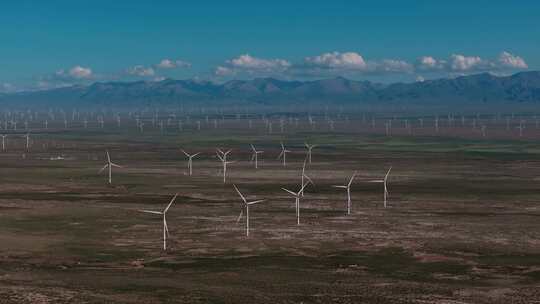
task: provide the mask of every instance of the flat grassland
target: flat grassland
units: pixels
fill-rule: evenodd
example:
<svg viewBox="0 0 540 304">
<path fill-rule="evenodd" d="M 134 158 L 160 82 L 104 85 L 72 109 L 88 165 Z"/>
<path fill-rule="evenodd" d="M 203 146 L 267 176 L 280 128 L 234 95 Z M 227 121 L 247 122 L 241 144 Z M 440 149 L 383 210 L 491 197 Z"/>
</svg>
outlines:
<svg viewBox="0 0 540 304">
<path fill-rule="evenodd" d="M 280 133 L 277 122 L 271 135 L 258 120 L 250 130 L 244 120 L 230 122 L 216 129 L 204 123 L 200 132 L 193 128 L 182 131 L 150 129 L 141 135 L 136 128 L 53 129 L 34 133 L 31 151 L 25 151 L 23 137 L 11 135 L 7 151 L 0 153 L 0 303 L 487 303 L 540 303 L 540 142 L 535 140 L 540 132 L 530 129 L 520 138 L 514 129 L 506 133 L 504 124 L 489 129 L 486 137 L 468 127 L 442 130 L 434 135 L 432 126 L 414 131 L 398 130 L 385 137 L 382 121 L 372 130 L 368 124 L 353 120 L 336 125 L 334 130 L 301 128 Z M 301 203 L 301 224 L 296 226 L 294 199 L 280 188 L 298 189 L 306 142 L 320 145 L 313 150 L 313 162 L 305 169 L 316 185 L 307 187 Z M 180 195 L 167 215 L 170 234 L 167 251 L 162 250 L 162 217 L 137 211 L 141 209 L 162 210 L 176 192 Z M 250 237 L 245 236 L 245 217 L 236 222 L 242 206 L 233 183 L 248 197 L 267 200 L 250 208 Z M 214 153 L 217 148 L 232 149 L 226 185 L 222 183 L 221 166 Z M 96 172 L 106 163 L 105 150 L 109 150 L 113 161 L 125 168 L 113 168 L 112 185 L 107 185 L 107 176 Z M 352 215 L 346 215 L 346 191 L 330 187 L 346 184 L 353 172 L 358 172 L 352 187 Z M 391 165 L 388 207 L 383 207 L 383 184 L 370 182 L 382 179 Z M 187 175 L 187 161 L 180 149 L 203 153 L 193 162 L 193 177 Z M 258 171 L 253 168 L 249 143 L 264 151 Z M 290 151 L 285 168 L 277 158 L 282 140 Z"/>
</svg>

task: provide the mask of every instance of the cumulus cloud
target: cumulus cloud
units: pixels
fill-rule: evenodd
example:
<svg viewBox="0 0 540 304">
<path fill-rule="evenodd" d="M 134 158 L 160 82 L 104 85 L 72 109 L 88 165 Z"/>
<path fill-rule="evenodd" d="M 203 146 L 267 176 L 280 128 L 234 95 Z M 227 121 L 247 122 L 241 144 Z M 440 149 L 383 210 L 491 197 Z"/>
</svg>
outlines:
<svg viewBox="0 0 540 304">
<path fill-rule="evenodd" d="M 87 67 L 83 67 L 78 65 L 73 67 L 68 70 L 58 70 L 53 76 L 46 77 L 49 81 L 54 80 L 66 82 L 74 82 L 78 80 L 92 79 L 94 75 L 91 69 Z"/>
<path fill-rule="evenodd" d="M 214 74 L 217 76 L 221 76 L 221 77 L 225 76 L 229 76 L 234 75 L 234 71 L 231 69 L 226 67 L 220 66 L 219 66 L 215 69 Z"/>
<path fill-rule="evenodd" d="M 294 65 L 287 71 L 294 75 L 315 76 L 323 76 L 328 77 L 341 75 L 352 76 L 365 74 L 367 75 L 376 74 L 378 75 L 388 73 L 409 73 L 414 71 L 414 66 L 406 61 L 398 59 L 366 60 L 361 54 L 354 52 L 329 52 L 317 56 L 305 57 L 303 62 Z"/>
<path fill-rule="evenodd" d="M 527 69 L 528 65 L 526 63 L 523 58 L 514 55 L 508 52 L 504 51 L 499 55 L 498 61 L 502 66 L 515 69 Z"/>
<path fill-rule="evenodd" d="M 416 64 L 416 68 L 420 70 L 437 70 L 442 69 L 446 66 L 446 61 L 444 60 L 438 60 L 431 56 L 422 56 L 417 60 Z"/>
<path fill-rule="evenodd" d="M 286 68 L 290 66 L 290 63 L 288 61 L 281 59 L 265 59 L 253 57 L 248 54 L 245 54 L 238 57 L 228 61 L 228 62 L 232 67 L 237 68 L 249 70 L 253 69 L 254 70 L 281 70 Z"/>
<path fill-rule="evenodd" d="M 156 68 L 163 69 L 168 69 L 183 68 L 187 68 L 191 67 L 191 64 L 188 62 L 180 60 L 178 60 L 162 59 L 156 66 Z"/>
<path fill-rule="evenodd" d="M 375 63 L 376 69 L 376 71 L 381 72 L 393 72 L 400 73 L 398 72 L 408 73 L 413 71 L 413 65 L 407 62 L 402 60 L 388 59 L 384 59 L 379 63 Z"/>
<path fill-rule="evenodd" d="M 304 61 L 308 65 L 321 68 L 338 69 L 356 69 L 360 70 L 368 68 L 364 58 L 360 54 L 353 52 L 347 52 L 343 53 L 337 52 L 333 52 L 331 53 L 325 53 L 321 55 L 312 57 L 306 57 Z"/>
<path fill-rule="evenodd" d="M 248 54 L 244 54 L 226 61 L 225 64 L 216 67 L 214 71 L 214 75 L 222 77 L 245 73 L 246 74 L 255 75 L 263 75 L 283 73 L 292 65 L 289 61 L 282 59 L 270 59 L 258 58 Z"/>
<path fill-rule="evenodd" d="M 468 56 L 461 54 L 452 54 L 447 60 L 441 59 L 437 59 L 431 56 L 423 56 L 418 59 L 415 65 L 416 70 L 427 72 L 441 72 L 450 73 L 453 75 L 465 75 L 466 73 L 477 72 L 496 72 L 520 69 L 527 69 L 528 67 L 524 59 L 508 52 L 502 52 L 499 57 L 493 60 L 481 58 L 480 56 Z"/>
<path fill-rule="evenodd" d="M 455 71 L 463 71 L 478 70 L 487 65 L 489 65 L 489 63 L 485 61 L 478 56 L 466 56 L 459 54 L 452 54 L 450 64 L 451 69 Z"/>
<path fill-rule="evenodd" d="M 77 79 L 79 79 L 90 78 L 92 75 L 92 70 L 89 68 L 87 68 L 79 66 L 75 66 L 69 70 L 69 75 Z"/>
<path fill-rule="evenodd" d="M 62 87 L 69 86 L 75 84 L 85 84 L 98 79 L 98 76 L 94 74 L 91 68 L 78 65 L 68 69 L 60 69 L 53 73 L 39 76 L 35 78 L 36 84 L 29 87 L 25 87 L 24 90 L 31 89 L 46 89 Z"/>
<path fill-rule="evenodd" d="M 127 69 L 126 72 L 129 75 L 143 77 L 150 77 L 155 75 L 155 72 L 153 68 L 151 67 L 146 67 L 141 65 L 137 65 Z"/>
</svg>

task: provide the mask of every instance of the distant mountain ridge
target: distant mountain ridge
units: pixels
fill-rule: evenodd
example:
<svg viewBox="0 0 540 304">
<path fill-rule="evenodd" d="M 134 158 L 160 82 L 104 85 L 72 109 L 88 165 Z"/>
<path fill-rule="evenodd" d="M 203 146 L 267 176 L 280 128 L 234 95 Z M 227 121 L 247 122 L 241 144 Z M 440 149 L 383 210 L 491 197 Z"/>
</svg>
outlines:
<svg viewBox="0 0 540 304">
<path fill-rule="evenodd" d="M 18 104 L 22 103 L 56 105 L 68 104 L 93 105 L 142 105 L 184 103 L 196 102 L 201 103 L 261 103 L 265 104 L 280 103 L 303 103 L 307 102 L 322 103 L 368 103 L 397 102 L 420 104 L 456 103 L 517 102 L 540 102 L 540 71 L 518 73 L 510 76 L 498 77 L 487 73 L 451 78 L 445 78 L 412 83 L 398 83 L 386 85 L 365 81 L 350 80 L 342 77 L 309 81 L 287 81 L 270 78 L 258 78 L 251 80 L 233 80 L 220 84 L 207 81 L 166 79 L 158 82 L 137 81 L 133 82 L 100 82 L 85 86 L 79 85 L 43 91 L 25 92 L 0 95 L 0 104 Z"/>
</svg>

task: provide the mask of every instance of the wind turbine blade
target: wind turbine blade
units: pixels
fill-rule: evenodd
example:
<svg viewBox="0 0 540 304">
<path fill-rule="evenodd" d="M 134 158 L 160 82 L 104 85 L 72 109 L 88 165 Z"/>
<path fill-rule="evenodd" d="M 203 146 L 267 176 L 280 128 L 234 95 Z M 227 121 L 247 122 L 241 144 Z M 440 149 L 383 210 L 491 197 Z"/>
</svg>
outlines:
<svg viewBox="0 0 540 304">
<path fill-rule="evenodd" d="M 304 176 L 309 182 L 310 183 L 313 185 L 315 185 L 311 178 L 308 176 L 304 174 Z"/>
<path fill-rule="evenodd" d="M 251 143 L 250 145 L 251 147 L 254 152 L 256 153 L 257 151 L 253 145 Z"/>
<path fill-rule="evenodd" d="M 382 183 L 385 181 L 383 180 L 371 180 L 366 182 L 375 183 Z"/>
<path fill-rule="evenodd" d="M 199 155 L 200 153 L 201 155 L 201 152 L 197 152 L 199 153 L 196 153 L 192 155 L 191 154 L 191 158 L 193 158 Z"/>
<path fill-rule="evenodd" d="M 281 159 L 284 153 L 284 151 L 283 151 L 279 154 L 277 159 Z"/>
<path fill-rule="evenodd" d="M 262 200 L 258 200 L 250 202 L 247 203 L 247 205 L 257 204 L 258 203 L 266 201 L 264 199 Z"/>
<path fill-rule="evenodd" d="M 122 166 L 116 164 L 111 162 L 110 165 L 114 167 L 123 168 Z"/>
<path fill-rule="evenodd" d="M 294 196 L 298 196 L 296 195 L 298 194 L 290 190 L 283 188 L 281 189 L 289 193 Z"/>
<path fill-rule="evenodd" d="M 347 189 L 347 186 L 335 185 L 331 186 L 335 188 L 340 188 Z"/>
<path fill-rule="evenodd" d="M 164 228 L 167 235 L 167 236 L 171 236 L 170 235 L 167 223 L 165 216 L 164 216 L 163 220 L 164 224 Z"/>
<path fill-rule="evenodd" d="M 171 200 L 167 207 L 165 209 L 163 213 L 166 213 L 169 209 L 171 206 L 175 201 L 178 195 L 178 194 L 177 192 Z"/>
<path fill-rule="evenodd" d="M 239 190 L 236 185 L 233 184 L 234 187 L 236 191 L 242 199 L 244 202 L 245 203 L 247 203 L 245 198 L 241 192 Z"/>
<path fill-rule="evenodd" d="M 108 150 L 106 150 L 106 153 L 109 164 L 111 162 L 110 157 Z"/>
<path fill-rule="evenodd" d="M 223 155 L 225 154 L 221 149 L 217 148 L 217 151 Z"/>
<path fill-rule="evenodd" d="M 225 159 L 221 156 L 222 155 L 216 154 L 219 159 L 223 162 L 224 160 Z"/>
<path fill-rule="evenodd" d="M 350 187 L 356 175 L 356 171 L 352 176 L 348 184 L 348 187 Z"/>
<path fill-rule="evenodd" d="M 392 171 L 392 166 L 391 166 L 388 171 L 386 175 L 385 176 L 385 180 L 387 178 L 390 173 L 391 169 Z"/>
<path fill-rule="evenodd" d="M 98 172 L 98 174 L 104 171 L 109 165 L 110 164 L 106 164 L 105 166 L 101 168 Z"/>
<path fill-rule="evenodd" d="M 236 223 L 238 223 L 240 220 L 243 214 L 243 207 L 237 219 Z"/>
<path fill-rule="evenodd" d="M 182 149 L 181 150 L 187 157 L 191 157 L 190 156 L 187 152 Z"/>
<path fill-rule="evenodd" d="M 162 212 L 147 210 L 137 210 L 140 212 L 155 214 L 161 215 L 163 214 Z"/>
</svg>

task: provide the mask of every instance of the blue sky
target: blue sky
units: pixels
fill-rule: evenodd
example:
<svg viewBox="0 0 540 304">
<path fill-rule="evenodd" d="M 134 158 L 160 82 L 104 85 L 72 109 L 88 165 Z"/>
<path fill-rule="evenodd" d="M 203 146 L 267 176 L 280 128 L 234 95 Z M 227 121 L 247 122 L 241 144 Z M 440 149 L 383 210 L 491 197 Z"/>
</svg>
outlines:
<svg viewBox="0 0 540 304">
<path fill-rule="evenodd" d="M 45 88 L 98 81 L 160 80 L 166 77 L 179 78 L 195 78 L 219 81 L 235 78 L 274 77 L 286 79 L 308 79 L 340 76 L 384 82 L 421 80 L 429 78 L 453 76 L 487 71 L 502 75 L 522 70 L 540 70 L 540 1 L 338 1 L 200 1 L 189 3 L 181 1 L 39 1 L 7 1 L 1 3 L 0 91 Z"/>
</svg>

